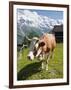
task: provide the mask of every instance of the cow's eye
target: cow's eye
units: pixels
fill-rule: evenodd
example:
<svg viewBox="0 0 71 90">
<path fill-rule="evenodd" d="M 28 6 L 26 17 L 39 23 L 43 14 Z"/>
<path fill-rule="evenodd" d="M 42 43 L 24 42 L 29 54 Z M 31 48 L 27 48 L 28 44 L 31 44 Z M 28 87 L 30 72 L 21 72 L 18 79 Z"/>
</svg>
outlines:
<svg viewBox="0 0 71 90">
<path fill-rule="evenodd" d="M 39 45 L 39 47 L 44 46 L 46 44 L 44 42 L 40 42 Z"/>
</svg>

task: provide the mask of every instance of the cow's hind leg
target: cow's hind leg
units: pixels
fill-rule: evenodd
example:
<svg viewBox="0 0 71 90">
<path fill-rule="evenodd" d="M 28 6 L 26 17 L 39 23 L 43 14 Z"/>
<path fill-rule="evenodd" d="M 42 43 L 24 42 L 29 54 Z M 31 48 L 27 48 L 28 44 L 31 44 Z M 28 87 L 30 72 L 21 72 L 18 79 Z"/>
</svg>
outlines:
<svg viewBox="0 0 71 90">
<path fill-rule="evenodd" d="M 45 69 L 45 63 L 46 62 L 42 61 L 42 65 L 41 66 L 42 70 Z"/>
<path fill-rule="evenodd" d="M 54 56 L 54 48 L 51 53 L 51 57 L 53 60 Z"/>
<path fill-rule="evenodd" d="M 46 72 L 48 69 L 48 63 L 46 63 Z"/>
</svg>

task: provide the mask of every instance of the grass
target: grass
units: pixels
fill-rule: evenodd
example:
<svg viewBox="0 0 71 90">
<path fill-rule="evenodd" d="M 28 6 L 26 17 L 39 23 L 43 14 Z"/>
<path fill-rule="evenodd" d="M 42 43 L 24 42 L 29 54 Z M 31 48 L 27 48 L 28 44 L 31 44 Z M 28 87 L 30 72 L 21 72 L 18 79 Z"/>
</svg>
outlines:
<svg viewBox="0 0 71 90">
<path fill-rule="evenodd" d="M 49 61 L 49 65 L 48 66 L 49 70 L 48 71 L 44 70 L 40 70 L 41 64 L 42 63 L 37 60 L 35 60 L 31 61 L 27 59 L 28 51 L 28 49 L 27 48 L 22 51 L 20 55 L 19 57 L 18 55 L 17 66 L 17 79 L 20 80 L 31 80 L 46 79 L 52 79 L 59 78 L 63 78 L 63 44 L 62 43 L 58 43 L 55 50 L 54 55 L 54 59 L 52 59 Z"/>
</svg>

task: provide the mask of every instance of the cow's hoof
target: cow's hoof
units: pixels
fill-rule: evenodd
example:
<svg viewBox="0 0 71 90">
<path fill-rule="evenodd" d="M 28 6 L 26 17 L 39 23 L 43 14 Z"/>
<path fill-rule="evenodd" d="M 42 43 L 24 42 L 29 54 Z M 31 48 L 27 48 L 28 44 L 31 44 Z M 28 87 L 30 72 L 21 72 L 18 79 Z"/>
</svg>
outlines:
<svg viewBox="0 0 71 90">
<path fill-rule="evenodd" d="M 46 68 L 46 71 L 48 71 L 48 68 Z"/>
</svg>

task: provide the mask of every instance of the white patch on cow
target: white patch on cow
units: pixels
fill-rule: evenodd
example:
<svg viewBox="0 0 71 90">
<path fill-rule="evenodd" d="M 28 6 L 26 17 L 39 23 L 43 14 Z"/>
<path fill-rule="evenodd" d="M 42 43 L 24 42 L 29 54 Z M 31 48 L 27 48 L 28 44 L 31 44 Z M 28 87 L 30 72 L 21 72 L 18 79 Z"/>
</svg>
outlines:
<svg viewBox="0 0 71 90">
<path fill-rule="evenodd" d="M 38 43 L 36 43 L 35 46 L 36 50 L 38 47 Z"/>
<path fill-rule="evenodd" d="M 30 51 L 28 55 L 32 61 L 34 58 L 33 51 Z"/>
<path fill-rule="evenodd" d="M 36 58 L 37 57 L 40 55 L 41 51 L 41 50 L 40 48 L 37 52 Z"/>
</svg>

